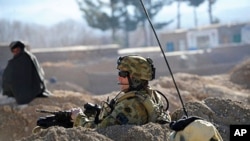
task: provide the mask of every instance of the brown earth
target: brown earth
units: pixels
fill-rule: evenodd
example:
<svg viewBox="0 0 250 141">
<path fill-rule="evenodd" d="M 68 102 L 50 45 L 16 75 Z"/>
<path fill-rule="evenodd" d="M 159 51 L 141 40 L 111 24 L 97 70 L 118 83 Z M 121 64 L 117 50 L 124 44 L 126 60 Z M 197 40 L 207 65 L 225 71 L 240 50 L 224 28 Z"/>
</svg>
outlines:
<svg viewBox="0 0 250 141">
<path fill-rule="evenodd" d="M 11 141 L 15 140 L 28 141 L 68 141 L 77 140 L 109 141 L 113 140 L 126 141 L 151 141 L 160 140 L 168 141 L 168 137 L 171 131 L 168 127 L 168 125 L 162 125 L 151 123 L 139 126 L 133 125 L 113 126 L 103 129 L 88 129 L 81 127 L 73 128 L 51 127 L 36 134 L 32 134 L 32 130 L 36 125 L 36 121 L 38 117 L 45 116 L 46 114 L 34 112 L 38 109 L 42 109 L 54 111 L 59 110 L 66 110 L 75 107 L 82 107 L 85 102 L 99 103 L 108 97 L 112 98 L 119 92 L 113 92 L 108 94 L 98 95 L 94 95 L 73 85 L 64 83 L 55 85 L 54 88 L 50 85 L 50 89 L 54 94 L 54 96 L 49 98 L 38 98 L 33 101 L 26 107 L 21 108 L 21 107 L 14 104 L 2 105 L 0 107 L 0 141 Z M 199 116 L 206 119 L 214 124 L 218 129 L 225 141 L 229 141 L 229 125 L 234 124 L 250 124 L 250 88 L 250 60 L 248 60 L 231 70 L 229 74 L 206 76 L 201 76 L 190 74 L 180 73 L 174 74 L 175 79 L 185 106 L 189 116 L 192 115 Z M 184 115 L 182 109 L 181 103 L 171 77 L 160 77 L 160 78 L 151 82 L 152 87 L 159 90 L 165 94 L 169 101 L 170 105 L 169 111 L 170 110 L 173 120 L 176 120 L 180 118 Z"/>
</svg>

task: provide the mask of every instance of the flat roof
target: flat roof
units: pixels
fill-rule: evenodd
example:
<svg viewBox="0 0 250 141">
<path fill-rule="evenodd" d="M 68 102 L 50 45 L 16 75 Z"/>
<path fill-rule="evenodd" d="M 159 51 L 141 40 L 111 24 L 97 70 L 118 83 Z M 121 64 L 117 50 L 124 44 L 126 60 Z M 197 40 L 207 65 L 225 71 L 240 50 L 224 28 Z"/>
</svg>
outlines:
<svg viewBox="0 0 250 141">
<path fill-rule="evenodd" d="M 119 46 L 120 45 L 114 44 L 109 44 L 111 45 L 107 45 L 91 46 L 75 46 L 65 47 L 61 47 L 45 48 L 33 48 L 32 47 L 31 52 L 35 53 L 46 52 L 63 52 L 78 51 L 94 50 L 112 49 L 116 49 L 117 48 L 118 50 Z"/>
</svg>

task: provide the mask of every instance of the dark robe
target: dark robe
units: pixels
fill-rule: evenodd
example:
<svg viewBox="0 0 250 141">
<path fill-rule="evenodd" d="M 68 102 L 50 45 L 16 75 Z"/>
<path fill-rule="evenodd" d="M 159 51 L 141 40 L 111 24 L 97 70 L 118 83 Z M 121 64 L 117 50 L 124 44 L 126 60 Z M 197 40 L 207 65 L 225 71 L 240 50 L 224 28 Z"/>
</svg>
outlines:
<svg viewBox="0 0 250 141">
<path fill-rule="evenodd" d="M 36 97 L 46 97 L 50 95 L 50 92 L 46 89 L 44 81 L 44 72 L 42 68 L 40 66 L 35 56 L 26 50 L 25 49 L 21 51 L 21 53 L 15 56 L 10 60 L 8 62 L 7 66 L 4 71 L 3 74 L 3 81 L 2 85 L 3 91 L 3 95 L 6 95 L 10 97 L 14 97 L 16 100 L 17 104 L 26 104 L 30 102 Z"/>
</svg>

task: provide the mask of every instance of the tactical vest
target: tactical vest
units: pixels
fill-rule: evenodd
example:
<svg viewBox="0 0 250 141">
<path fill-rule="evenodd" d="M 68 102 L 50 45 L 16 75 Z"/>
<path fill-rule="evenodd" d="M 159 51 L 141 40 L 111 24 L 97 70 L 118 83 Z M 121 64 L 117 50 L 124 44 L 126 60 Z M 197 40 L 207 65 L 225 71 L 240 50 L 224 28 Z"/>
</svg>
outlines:
<svg viewBox="0 0 250 141">
<path fill-rule="evenodd" d="M 133 98 L 137 98 L 144 106 L 147 112 L 148 117 L 147 118 L 148 122 L 153 122 L 162 124 L 169 123 L 171 120 L 171 118 L 167 109 L 164 109 L 164 105 L 160 94 L 155 90 L 149 89 L 148 88 L 147 93 L 140 93 L 140 91 L 132 91 L 128 93 L 127 93 L 119 98 L 118 98 L 116 102 L 120 103 L 119 102 L 125 99 Z M 168 105 L 168 100 L 167 103 Z"/>
</svg>

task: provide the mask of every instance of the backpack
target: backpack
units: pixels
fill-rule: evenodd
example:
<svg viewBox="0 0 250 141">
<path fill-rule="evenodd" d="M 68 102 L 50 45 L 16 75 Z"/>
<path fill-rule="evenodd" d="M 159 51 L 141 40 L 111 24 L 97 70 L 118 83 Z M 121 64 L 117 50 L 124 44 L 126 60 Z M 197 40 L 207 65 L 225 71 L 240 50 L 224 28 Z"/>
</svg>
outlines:
<svg viewBox="0 0 250 141">
<path fill-rule="evenodd" d="M 171 127 L 171 124 L 170 127 L 175 131 L 171 132 L 169 139 L 171 141 L 184 141 L 182 140 L 189 141 L 223 141 L 223 140 L 220 134 L 216 128 L 212 123 L 202 119 L 198 119 L 194 117 L 191 117 L 177 122 L 176 125 L 175 125 Z M 179 126 L 180 127 L 176 128 L 172 128 L 175 126 Z M 180 124 L 184 124 L 185 125 L 181 126 L 180 125 Z M 179 122 L 181 123 L 178 123 Z"/>
</svg>

